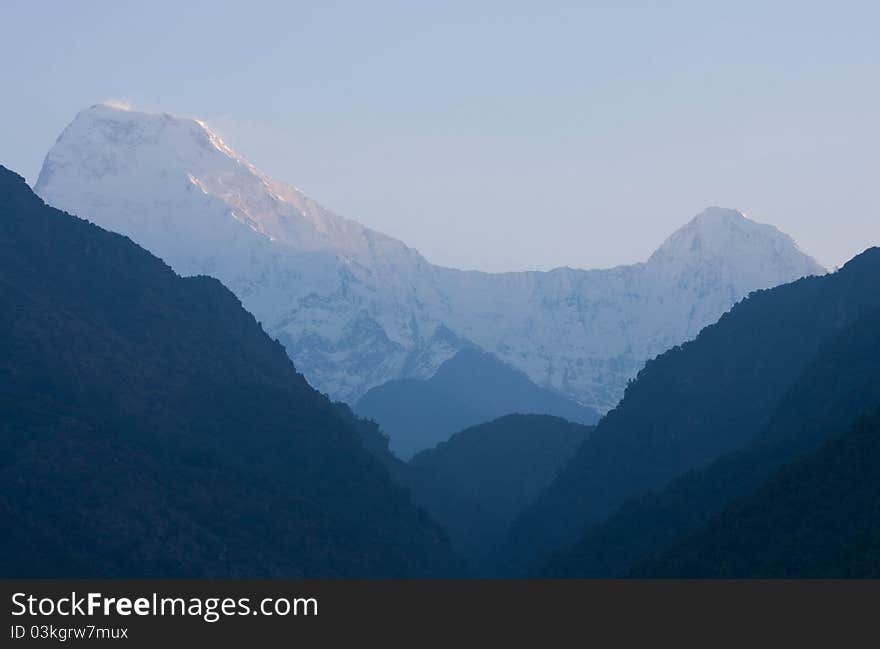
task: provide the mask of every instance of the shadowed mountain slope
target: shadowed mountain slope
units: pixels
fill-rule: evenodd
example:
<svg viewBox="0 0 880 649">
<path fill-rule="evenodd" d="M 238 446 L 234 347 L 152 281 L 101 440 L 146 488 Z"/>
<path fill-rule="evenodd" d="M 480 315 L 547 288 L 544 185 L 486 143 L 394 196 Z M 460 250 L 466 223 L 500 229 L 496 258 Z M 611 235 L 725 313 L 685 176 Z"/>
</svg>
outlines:
<svg viewBox="0 0 880 649">
<path fill-rule="evenodd" d="M 691 342 L 675 348 L 650 361 L 628 388 L 622 402 L 601 421 L 594 432 L 556 479 L 516 523 L 500 559 L 503 570 L 518 572 L 546 553 L 573 543 L 588 526 L 601 522 L 628 499 L 662 487 L 682 473 L 705 466 L 726 453 L 743 448 L 755 438 L 767 424 L 778 403 L 817 352 L 823 343 L 880 305 L 880 250 L 871 248 L 834 274 L 803 279 L 777 288 L 753 293 Z"/>
<path fill-rule="evenodd" d="M 409 463 L 415 468 L 433 474 L 456 487 L 486 508 L 509 520 L 520 512 L 552 479 L 591 432 L 592 427 L 573 423 L 556 417 L 541 415 L 509 415 L 490 422 L 469 428 L 453 435 L 449 440 L 417 454 Z"/>
<path fill-rule="evenodd" d="M 0 513 L 5 531 L 0 540 L 0 574 L 7 577 L 405 577 L 457 575 L 461 566 L 439 528 L 413 505 L 328 402 L 298 374 L 279 343 L 270 339 L 233 294 L 211 277 L 180 278 L 165 264 L 124 237 L 44 205 L 16 174 L 0 167 L 0 423 Z"/>
<path fill-rule="evenodd" d="M 771 420 L 754 442 L 743 450 L 723 456 L 704 469 L 690 472 L 676 479 L 660 492 L 647 494 L 627 503 L 604 521 L 590 528 L 573 547 L 557 553 L 553 559 L 534 572 L 545 576 L 566 577 L 608 577 L 623 574 L 635 564 L 663 551 L 704 526 L 734 501 L 753 493 L 783 465 L 850 427 L 858 417 L 873 410 L 880 402 L 880 310 L 874 310 L 824 344 L 776 408 Z"/>
<path fill-rule="evenodd" d="M 815 452 L 786 466 L 754 494 L 734 504 L 712 523 L 668 552 L 637 567 L 633 576 L 703 578 L 877 578 L 880 574 L 880 452 L 880 413 L 859 421 L 846 433 L 828 442 Z"/>
</svg>

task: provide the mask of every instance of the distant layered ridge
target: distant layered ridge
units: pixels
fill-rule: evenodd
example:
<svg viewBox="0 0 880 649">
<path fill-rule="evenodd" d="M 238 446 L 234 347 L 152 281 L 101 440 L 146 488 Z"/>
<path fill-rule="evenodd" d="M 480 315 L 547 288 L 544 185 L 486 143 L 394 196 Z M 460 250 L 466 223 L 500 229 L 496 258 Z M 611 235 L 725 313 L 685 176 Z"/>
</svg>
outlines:
<svg viewBox="0 0 880 649">
<path fill-rule="evenodd" d="M 361 416 L 375 420 L 390 437 L 391 449 L 406 460 L 414 454 L 446 441 L 458 431 L 511 414 L 548 414 L 582 424 L 594 424 L 598 419 L 598 414 L 558 393 L 535 385 L 524 373 L 471 346 L 467 346 L 442 365 L 430 379 L 401 379 L 392 381 L 372 389 L 356 403 L 355 410 Z"/>
</svg>

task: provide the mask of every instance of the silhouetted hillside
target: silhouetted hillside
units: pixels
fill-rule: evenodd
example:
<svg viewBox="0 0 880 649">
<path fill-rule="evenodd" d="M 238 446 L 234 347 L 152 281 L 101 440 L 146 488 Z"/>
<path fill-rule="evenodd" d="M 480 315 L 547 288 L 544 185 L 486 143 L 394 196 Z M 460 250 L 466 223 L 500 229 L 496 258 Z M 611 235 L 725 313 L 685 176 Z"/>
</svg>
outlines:
<svg viewBox="0 0 880 649">
<path fill-rule="evenodd" d="M 518 514 L 555 476 L 589 434 L 593 428 L 546 415 L 508 415 L 488 423 L 475 426 L 455 434 L 447 441 L 414 456 L 410 462 L 413 467 L 432 474 L 449 483 L 493 513 L 508 519 Z"/>
<path fill-rule="evenodd" d="M 325 398 L 314 391 L 294 369 L 280 344 L 269 339 L 255 320 L 218 281 L 205 277 L 180 278 L 160 261 L 127 239 L 45 206 L 16 175 L 0 167 L 0 413 L 0 517 L 5 523 L 0 540 L 0 576 L 160 577 L 209 576 L 362 577 L 433 576 L 456 574 L 461 567 L 439 528 L 415 508 Z"/>
<path fill-rule="evenodd" d="M 345 421 L 362 436 L 365 445 L 385 466 L 394 480 L 408 491 L 414 504 L 424 509 L 447 532 L 455 550 L 468 560 L 472 570 L 479 571 L 488 553 L 503 537 L 511 521 L 552 478 L 592 428 L 553 417 L 538 415 L 512 415 L 457 433 L 448 441 L 433 449 L 418 454 L 409 462 L 402 461 L 389 450 L 387 437 L 375 422 L 357 417 L 345 403 L 335 403 L 336 408 Z"/>
<path fill-rule="evenodd" d="M 423 505 L 447 530 L 455 548 L 470 560 L 475 570 L 481 571 L 489 553 L 502 541 L 512 521 L 556 475 L 593 428 L 546 415 L 509 415 L 462 431 L 432 449 L 417 454 L 409 463 L 410 484 L 412 488 L 413 500 Z"/>
<path fill-rule="evenodd" d="M 368 391 L 358 402 L 354 409 L 358 415 L 375 420 L 390 437 L 392 450 L 405 460 L 415 453 L 447 440 L 454 432 L 510 414 L 549 414 L 578 423 L 593 424 L 599 419 L 597 413 L 553 391 L 537 386 L 521 371 L 474 347 L 466 347 L 442 364 L 434 376 L 427 380 L 405 379 L 391 381 Z"/>
<path fill-rule="evenodd" d="M 634 576 L 664 577 L 781 578 L 880 578 L 880 413 L 859 421 L 849 432 L 827 443 L 815 452 L 786 466 L 757 492 L 733 505 L 704 530 L 692 536 L 670 551 L 641 565 L 633 572 Z"/>
<path fill-rule="evenodd" d="M 661 492 L 648 494 L 630 501 L 604 521 L 590 528 L 572 548 L 560 552 L 547 564 L 537 569 L 534 574 L 559 577 L 596 577 L 621 575 L 636 563 L 663 551 L 709 522 L 732 502 L 753 492 L 784 464 L 851 426 L 858 417 L 880 405 L 880 310 L 875 310 L 844 330 L 822 346 L 817 354 L 778 405 L 769 423 L 755 441 L 746 448 L 723 456 L 704 469 L 690 472 L 674 480 Z"/>
<path fill-rule="evenodd" d="M 691 469 L 703 467 L 724 454 L 744 447 L 764 428 L 779 401 L 825 341 L 880 304 L 880 250 L 874 248 L 856 258 L 835 274 L 805 279 L 773 289 L 753 293 L 695 339 L 650 361 L 628 388 L 621 404 L 606 416 L 553 483 L 517 521 L 500 560 L 506 570 L 518 571 L 545 553 L 573 542 L 587 526 L 597 523 L 630 498 L 658 488 Z"/>
</svg>

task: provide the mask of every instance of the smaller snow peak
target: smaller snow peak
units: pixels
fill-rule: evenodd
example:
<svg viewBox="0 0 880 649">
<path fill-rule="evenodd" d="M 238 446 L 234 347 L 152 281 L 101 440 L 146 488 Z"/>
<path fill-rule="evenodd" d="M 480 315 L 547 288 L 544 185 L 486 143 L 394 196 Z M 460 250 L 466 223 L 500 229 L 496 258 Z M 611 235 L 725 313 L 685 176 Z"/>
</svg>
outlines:
<svg viewBox="0 0 880 649">
<path fill-rule="evenodd" d="M 750 219 L 741 211 L 734 209 L 718 207 L 709 207 L 704 210 L 678 231 L 669 237 L 669 241 L 676 239 L 682 239 L 690 242 L 690 250 L 696 250 L 704 246 L 715 248 L 720 252 L 735 239 L 745 236 L 763 236 L 767 237 L 784 236 L 773 226 L 758 223 Z"/>
<path fill-rule="evenodd" d="M 754 237 L 763 238 L 773 238 L 783 235 L 772 226 L 757 223 L 749 219 L 739 210 L 714 206 L 704 210 L 667 238 L 651 258 L 683 259 L 695 256 L 703 257 L 708 254 L 722 256 L 731 251 L 730 247 L 744 238 Z"/>
<path fill-rule="evenodd" d="M 736 209 L 726 208 L 715 206 L 710 206 L 694 217 L 688 225 L 698 227 L 711 227 L 721 225 L 735 226 L 751 221 L 744 213 Z"/>
<path fill-rule="evenodd" d="M 771 225 L 753 221 L 739 210 L 717 207 L 709 207 L 671 235 L 651 257 L 649 263 L 682 270 L 693 264 L 708 264 L 716 268 L 729 267 L 738 273 L 748 275 L 752 272 L 751 267 L 757 264 L 773 266 L 780 278 L 824 273 L 825 269 L 811 258 L 800 251 L 794 239 Z"/>
</svg>

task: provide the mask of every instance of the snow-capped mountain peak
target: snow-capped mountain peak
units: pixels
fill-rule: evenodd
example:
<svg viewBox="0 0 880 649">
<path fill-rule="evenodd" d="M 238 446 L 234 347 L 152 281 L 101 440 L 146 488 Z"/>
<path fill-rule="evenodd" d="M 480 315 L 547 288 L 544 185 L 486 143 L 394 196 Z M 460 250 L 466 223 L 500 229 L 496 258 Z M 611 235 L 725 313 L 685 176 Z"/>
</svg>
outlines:
<svg viewBox="0 0 880 649">
<path fill-rule="evenodd" d="M 295 187 L 273 180 L 241 157 L 201 121 L 98 105 L 82 111 L 61 135 L 47 156 L 35 189 L 49 203 L 128 236 L 162 258 L 181 274 L 211 274 L 222 280 L 262 322 L 267 331 L 281 340 L 296 364 L 314 386 L 332 396 L 353 402 L 370 388 L 395 378 L 427 377 L 464 345 L 474 344 L 525 372 L 535 383 L 564 393 L 602 412 L 616 404 L 626 384 L 648 358 L 691 337 L 752 290 L 772 286 L 825 270 L 797 249 L 793 241 L 773 227 L 756 223 L 734 210 L 709 208 L 669 237 L 645 263 L 605 270 L 557 269 L 553 271 L 492 274 L 435 267 L 403 243 L 330 212 Z"/>
<path fill-rule="evenodd" d="M 261 172 L 231 148 L 201 120 L 142 112 L 107 104 L 98 104 L 82 111 L 61 135 L 44 162 L 35 190 L 50 203 L 59 195 L 69 200 L 78 194 L 86 193 L 102 201 L 113 201 L 131 207 L 139 207 L 153 203 L 157 208 L 170 199 L 180 201 L 182 196 L 194 190 L 223 203 L 215 218 L 231 216 L 266 238 L 302 251 L 331 249 L 342 255 L 369 262 L 377 243 L 385 246 L 397 244 L 402 254 L 411 254 L 404 245 L 326 210 L 298 188 L 275 181 Z M 145 218 L 156 215 L 148 211 L 139 215 Z"/>
<path fill-rule="evenodd" d="M 727 284 L 739 294 L 744 294 L 761 284 L 768 275 L 780 275 L 794 277 L 824 273 L 825 269 L 812 258 L 802 253 L 792 238 L 771 225 L 755 222 L 739 210 L 717 207 L 709 207 L 667 238 L 647 262 L 653 273 L 678 280 L 685 276 L 691 281 L 698 279 L 707 280 L 700 275 L 710 272 L 709 285 Z"/>
<path fill-rule="evenodd" d="M 671 257 L 681 257 L 697 255 L 713 255 L 717 256 L 732 255 L 752 250 L 754 244 L 772 244 L 780 250 L 794 254 L 800 252 L 792 238 L 771 225 L 759 223 L 752 220 L 739 210 L 717 207 L 710 207 L 694 217 L 691 221 L 668 237 L 655 254 Z"/>
</svg>

